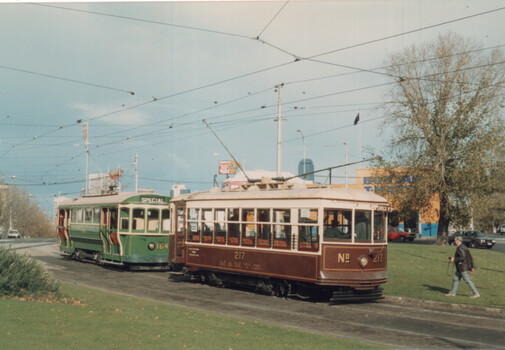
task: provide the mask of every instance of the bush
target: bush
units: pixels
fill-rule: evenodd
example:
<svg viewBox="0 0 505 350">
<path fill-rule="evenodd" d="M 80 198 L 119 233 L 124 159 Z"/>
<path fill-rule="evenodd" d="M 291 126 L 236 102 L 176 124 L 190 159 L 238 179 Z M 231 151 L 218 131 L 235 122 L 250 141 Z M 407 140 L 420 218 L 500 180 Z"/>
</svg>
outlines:
<svg viewBox="0 0 505 350">
<path fill-rule="evenodd" d="M 59 296 L 60 285 L 46 269 L 38 262 L 24 255 L 22 256 L 11 250 L 0 247 L 0 295 L 20 297 L 31 297 L 38 298 L 48 296 Z"/>
</svg>

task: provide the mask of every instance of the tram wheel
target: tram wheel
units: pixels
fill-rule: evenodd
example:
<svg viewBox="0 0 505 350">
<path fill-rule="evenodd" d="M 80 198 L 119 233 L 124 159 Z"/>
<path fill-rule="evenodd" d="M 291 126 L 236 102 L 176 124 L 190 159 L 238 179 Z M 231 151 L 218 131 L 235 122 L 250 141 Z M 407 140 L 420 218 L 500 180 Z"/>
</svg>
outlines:
<svg viewBox="0 0 505 350">
<path fill-rule="evenodd" d="M 285 298 L 289 295 L 291 290 L 291 286 L 287 281 L 283 280 L 279 280 L 274 283 L 274 287 L 273 289 L 274 295 L 280 298 Z"/>
</svg>

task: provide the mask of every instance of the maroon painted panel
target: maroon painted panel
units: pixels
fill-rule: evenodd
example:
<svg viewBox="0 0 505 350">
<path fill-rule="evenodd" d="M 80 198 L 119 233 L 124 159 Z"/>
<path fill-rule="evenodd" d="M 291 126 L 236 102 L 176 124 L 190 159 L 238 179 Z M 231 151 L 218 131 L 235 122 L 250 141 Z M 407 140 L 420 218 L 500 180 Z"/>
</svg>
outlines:
<svg viewBox="0 0 505 350">
<path fill-rule="evenodd" d="M 387 281 L 387 246 L 350 246 L 322 245 L 323 253 L 321 259 L 321 273 L 320 278 L 321 284 L 328 284 L 351 285 L 357 287 L 360 285 L 370 285 L 370 286 L 382 284 Z M 366 265 L 362 266 L 360 263 L 360 258 L 366 258 Z"/>
<path fill-rule="evenodd" d="M 240 247 L 231 247 L 209 246 L 187 243 L 186 248 L 187 265 L 190 267 L 198 267 L 210 269 L 266 276 L 271 276 L 279 278 L 312 282 L 316 281 L 318 274 L 318 266 L 319 256 L 315 254 L 302 254 L 294 252 L 284 252 L 267 250 L 258 248 L 244 249 Z"/>
</svg>

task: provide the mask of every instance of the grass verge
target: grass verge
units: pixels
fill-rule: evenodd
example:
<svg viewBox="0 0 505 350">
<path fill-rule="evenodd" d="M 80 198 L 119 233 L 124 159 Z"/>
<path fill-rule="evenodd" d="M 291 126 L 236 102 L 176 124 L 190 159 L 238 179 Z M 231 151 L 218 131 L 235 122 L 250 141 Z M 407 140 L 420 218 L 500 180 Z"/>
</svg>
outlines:
<svg viewBox="0 0 505 350">
<path fill-rule="evenodd" d="M 388 249 L 388 283 L 384 287 L 386 295 L 400 296 L 430 300 L 498 308 L 505 308 L 505 294 L 502 289 L 505 284 L 505 255 L 488 249 L 470 249 L 476 266 L 475 273 L 469 275 L 482 297 L 475 299 L 470 299 L 472 292 L 465 282 L 461 280 L 456 297 L 445 297 L 451 288 L 455 268 L 453 263 L 448 263 L 448 256 L 454 256 L 456 247 L 446 246 L 423 245 L 403 243 L 390 243 Z"/>
<path fill-rule="evenodd" d="M 381 347 L 353 341 L 337 339 L 283 328 L 256 322 L 218 316 L 203 312 L 95 290 L 62 283 L 62 293 L 82 301 L 83 305 L 26 301 L 4 298 L 0 300 L 0 334 L 3 349 L 82 349 L 86 348 L 97 349 L 259 349 L 376 349 Z"/>
</svg>

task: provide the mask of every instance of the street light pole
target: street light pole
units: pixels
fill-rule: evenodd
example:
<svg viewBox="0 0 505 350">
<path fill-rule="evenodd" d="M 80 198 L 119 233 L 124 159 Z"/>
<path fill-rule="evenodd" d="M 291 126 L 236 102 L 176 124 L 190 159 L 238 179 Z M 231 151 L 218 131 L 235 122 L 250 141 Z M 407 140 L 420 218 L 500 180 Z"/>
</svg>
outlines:
<svg viewBox="0 0 505 350">
<path fill-rule="evenodd" d="M 303 174 L 307 173 L 306 172 L 306 142 L 303 134 L 301 130 L 299 129 L 297 129 L 297 132 L 299 132 L 302 138 L 303 144 Z M 304 180 L 306 178 L 305 174 L 304 176 Z"/>
</svg>

